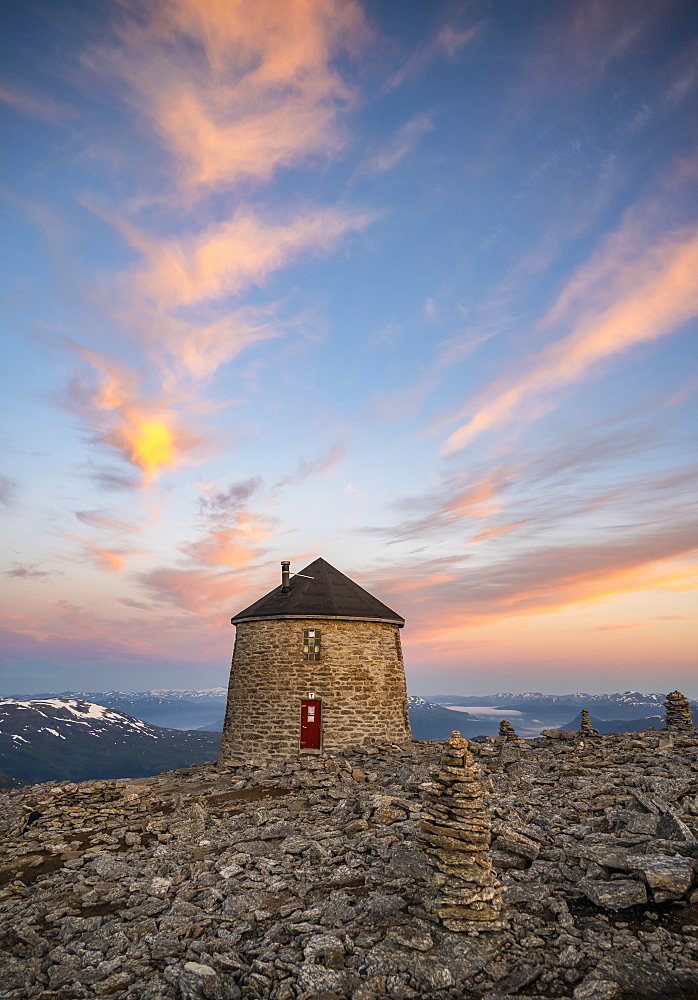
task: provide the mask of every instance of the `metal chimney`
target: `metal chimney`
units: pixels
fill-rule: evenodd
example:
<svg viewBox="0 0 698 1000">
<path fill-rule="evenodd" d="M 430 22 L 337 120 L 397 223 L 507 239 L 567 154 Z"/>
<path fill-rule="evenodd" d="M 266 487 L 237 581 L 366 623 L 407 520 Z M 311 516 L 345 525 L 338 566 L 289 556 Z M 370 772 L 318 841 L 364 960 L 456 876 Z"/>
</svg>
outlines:
<svg viewBox="0 0 698 1000">
<path fill-rule="evenodd" d="M 290 580 L 290 561 L 286 560 L 281 562 L 282 576 L 282 584 L 281 589 L 282 593 L 288 593 L 290 588 L 289 584 Z"/>
</svg>

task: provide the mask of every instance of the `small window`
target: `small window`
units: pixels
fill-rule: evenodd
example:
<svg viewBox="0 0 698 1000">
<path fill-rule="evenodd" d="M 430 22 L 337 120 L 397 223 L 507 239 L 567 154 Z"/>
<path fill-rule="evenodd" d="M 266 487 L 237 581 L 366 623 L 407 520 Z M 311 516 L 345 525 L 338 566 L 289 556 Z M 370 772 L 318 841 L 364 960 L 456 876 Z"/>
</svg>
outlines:
<svg viewBox="0 0 698 1000">
<path fill-rule="evenodd" d="M 304 630 L 303 657 L 305 661 L 316 661 L 320 659 L 321 630 Z"/>
</svg>

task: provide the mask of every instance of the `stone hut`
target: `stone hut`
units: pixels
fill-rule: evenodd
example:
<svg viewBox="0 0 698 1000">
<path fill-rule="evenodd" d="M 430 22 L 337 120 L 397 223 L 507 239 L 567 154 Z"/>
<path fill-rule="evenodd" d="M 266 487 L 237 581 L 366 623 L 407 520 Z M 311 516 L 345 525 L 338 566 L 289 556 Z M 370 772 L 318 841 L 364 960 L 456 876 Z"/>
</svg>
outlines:
<svg viewBox="0 0 698 1000">
<path fill-rule="evenodd" d="M 279 586 L 232 618 L 236 633 L 225 720 L 219 759 L 221 763 L 276 754 L 336 752 L 371 740 L 401 742 L 411 739 L 400 633 L 404 619 L 320 557 L 293 575 L 288 561 L 282 562 L 282 582 Z"/>
</svg>

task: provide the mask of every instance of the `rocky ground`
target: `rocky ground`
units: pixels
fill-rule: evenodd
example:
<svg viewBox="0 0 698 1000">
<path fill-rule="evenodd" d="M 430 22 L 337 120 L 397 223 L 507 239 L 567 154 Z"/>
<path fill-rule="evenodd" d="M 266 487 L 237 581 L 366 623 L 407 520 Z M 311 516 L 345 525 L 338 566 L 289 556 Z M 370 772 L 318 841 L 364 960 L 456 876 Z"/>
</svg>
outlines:
<svg viewBox="0 0 698 1000">
<path fill-rule="evenodd" d="M 282 1000 L 457 998 L 573 997 L 577 1000 L 698 999 L 698 729 L 676 736 L 654 732 L 585 740 L 558 738 L 470 746 L 482 766 L 493 818 L 492 856 L 504 883 L 508 927 L 501 932 L 473 936 L 447 931 L 426 919 L 424 904 L 432 892 L 429 870 L 414 841 L 423 790 L 442 747 L 434 743 L 365 748 L 344 756 L 181 770 L 151 778 L 40 785 L 1 792 L 0 837 L 4 846 L 0 869 L 0 997 L 66 1000 L 108 996 L 149 1000 L 255 998 Z"/>
</svg>

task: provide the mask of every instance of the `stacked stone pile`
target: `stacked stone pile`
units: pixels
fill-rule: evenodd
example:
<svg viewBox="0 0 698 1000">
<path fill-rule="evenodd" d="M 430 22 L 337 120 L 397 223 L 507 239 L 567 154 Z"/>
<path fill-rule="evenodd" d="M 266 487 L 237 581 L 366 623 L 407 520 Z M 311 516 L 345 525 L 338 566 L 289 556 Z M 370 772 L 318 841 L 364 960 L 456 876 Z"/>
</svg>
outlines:
<svg viewBox="0 0 698 1000">
<path fill-rule="evenodd" d="M 582 736 L 589 737 L 598 737 L 600 732 L 591 725 L 589 711 L 583 708 L 580 713 L 581 717 L 580 728 L 579 732 Z"/>
<path fill-rule="evenodd" d="M 518 736 L 514 728 L 508 720 L 501 720 L 499 727 L 499 738 L 503 739 L 506 741 L 511 741 L 518 740 Z"/>
<path fill-rule="evenodd" d="M 479 769 L 468 750 L 469 743 L 455 730 L 447 742 L 438 768 L 432 777 L 432 785 L 426 795 L 419 831 L 419 843 L 435 873 L 433 880 L 438 894 L 428 907 L 447 929 L 462 932 L 475 933 L 485 930 L 501 930 L 503 926 L 500 916 L 502 893 L 485 852 L 490 845 L 490 821 L 479 776 Z"/>
<path fill-rule="evenodd" d="M 481 780 L 492 817 L 493 866 L 505 891 L 507 929 L 473 938 L 427 918 L 435 873 L 416 844 L 424 786 L 444 749 L 442 744 L 413 744 L 411 748 L 376 746 L 338 756 L 248 764 L 220 769 L 211 765 L 130 781 L 42 785 L 0 793 L 0 996 L 14 1000 L 91 1000 L 105 995 L 124 1000 L 309 1000 L 321 996 L 362 1000 L 507 1000 L 514 996 L 559 998 L 692 996 L 698 988 L 698 739 L 695 732 L 621 734 L 588 741 L 521 740 L 521 758 L 506 765 L 487 743 L 469 745 L 484 771 Z"/>
<path fill-rule="evenodd" d="M 688 730 L 693 728 L 693 719 L 691 707 L 689 702 L 681 692 L 676 690 L 669 693 L 665 704 L 667 729 L 674 730 Z"/>
</svg>

